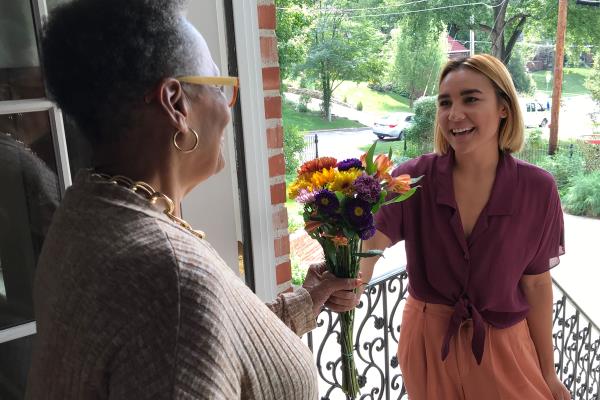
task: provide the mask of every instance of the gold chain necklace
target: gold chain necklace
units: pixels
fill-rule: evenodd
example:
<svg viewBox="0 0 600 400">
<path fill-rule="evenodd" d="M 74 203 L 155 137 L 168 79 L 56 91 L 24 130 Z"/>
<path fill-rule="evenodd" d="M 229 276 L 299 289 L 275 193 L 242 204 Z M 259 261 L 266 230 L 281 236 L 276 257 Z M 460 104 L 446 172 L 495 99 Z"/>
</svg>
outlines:
<svg viewBox="0 0 600 400">
<path fill-rule="evenodd" d="M 144 197 L 153 205 L 160 201 L 166 206 L 163 212 L 173 222 L 187 230 L 195 236 L 201 239 L 205 239 L 206 235 L 203 231 L 193 229 L 189 223 L 182 219 L 174 215 L 175 205 L 173 201 L 166 195 L 157 191 L 150 185 L 142 181 L 134 181 L 131 179 L 121 175 L 116 175 L 112 176 L 102 173 L 92 172 L 91 176 L 107 182 L 119 185 L 128 189 L 135 193 Z"/>
</svg>

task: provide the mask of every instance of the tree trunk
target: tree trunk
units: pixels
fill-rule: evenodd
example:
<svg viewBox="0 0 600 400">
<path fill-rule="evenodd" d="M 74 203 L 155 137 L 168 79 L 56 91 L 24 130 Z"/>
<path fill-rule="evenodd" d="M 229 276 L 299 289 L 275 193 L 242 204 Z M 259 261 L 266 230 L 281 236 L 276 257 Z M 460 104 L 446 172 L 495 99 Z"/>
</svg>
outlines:
<svg viewBox="0 0 600 400">
<path fill-rule="evenodd" d="M 490 33 L 491 41 L 492 41 L 491 54 L 504 62 L 506 54 L 505 53 L 505 47 L 504 32 L 506 25 L 506 12 L 509 0 L 505 0 L 500 7 L 494 7 L 493 12 L 494 22 Z"/>
<path fill-rule="evenodd" d="M 322 76 L 322 91 L 323 95 L 322 104 L 322 109 L 323 117 L 327 119 L 327 121 L 331 122 L 331 98 L 332 92 L 330 82 L 330 78 L 328 73 L 324 72 L 321 76 Z"/>
</svg>

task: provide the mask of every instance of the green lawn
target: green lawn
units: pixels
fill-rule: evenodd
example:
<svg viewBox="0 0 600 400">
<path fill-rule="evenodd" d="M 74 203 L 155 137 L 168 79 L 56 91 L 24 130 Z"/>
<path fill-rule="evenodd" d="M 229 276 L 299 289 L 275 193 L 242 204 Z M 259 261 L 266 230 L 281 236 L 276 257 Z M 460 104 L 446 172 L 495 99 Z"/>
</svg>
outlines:
<svg viewBox="0 0 600 400">
<path fill-rule="evenodd" d="M 301 113 L 297 111 L 292 104 L 284 101 L 283 104 L 283 122 L 284 126 L 297 126 L 300 131 L 310 131 L 345 128 L 363 127 L 365 126 L 358 122 L 346 119 L 347 118 L 334 118 L 331 123 L 322 118 L 319 113 L 310 111 L 305 113 Z"/>
<path fill-rule="evenodd" d="M 384 94 L 368 88 L 367 83 L 344 82 L 334 91 L 333 96 L 340 101 L 344 101 L 355 106 L 361 101 L 363 105 L 363 111 L 370 112 L 381 115 L 393 112 L 410 112 L 409 100 L 395 93 L 389 92 Z"/>
<path fill-rule="evenodd" d="M 565 68 L 563 74 L 563 96 L 572 96 L 576 95 L 589 94 L 589 90 L 584 85 L 586 79 L 591 73 L 593 69 L 587 68 Z M 546 86 L 546 71 L 537 71 L 532 74 L 538 91 L 548 94 L 552 94 L 552 79 Z"/>
</svg>

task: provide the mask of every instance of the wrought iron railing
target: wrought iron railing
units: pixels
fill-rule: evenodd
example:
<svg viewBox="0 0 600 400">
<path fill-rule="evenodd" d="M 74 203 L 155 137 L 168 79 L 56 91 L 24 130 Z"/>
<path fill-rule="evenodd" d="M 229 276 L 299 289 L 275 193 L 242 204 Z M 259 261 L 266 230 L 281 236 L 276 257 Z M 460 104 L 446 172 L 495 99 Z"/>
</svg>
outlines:
<svg viewBox="0 0 600 400">
<path fill-rule="evenodd" d="M 408 278 L 405 268 L 400 268 L 372 281 L 363 295 L 362 300 L 356 311 L 355 324 L 355 354 L 361 392 L 360 399 L 380 400 L 401 399 L 408 398 L 403 382 L 396 355 L 402 313 L 407 296 Z M 554 320 L 553 332 L 556 366 L 559 376 L 571 392 L 574 400 L 600 400 L 600 330 L 568 295 L 561 286 L 554 282 Z M 320 399 L 346 399 L 340 388 L 341 380 L 341 362 L 339 346 L 339 320 L 337 314 L 324 310 L 319 316 L 316 329 L 305 336 L 306 342 L 315 355 L 319 378 Z"/>
</svg>

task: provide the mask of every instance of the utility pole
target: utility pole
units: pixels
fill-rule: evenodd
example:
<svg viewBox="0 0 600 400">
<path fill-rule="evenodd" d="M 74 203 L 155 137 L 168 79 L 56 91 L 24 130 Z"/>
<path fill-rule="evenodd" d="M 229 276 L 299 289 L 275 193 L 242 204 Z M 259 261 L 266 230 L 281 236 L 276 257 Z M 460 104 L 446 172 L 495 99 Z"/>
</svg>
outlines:
<svg viewBox="0 0 600 400">
<path fill-rule="evenodd" d="M 474 22 L 474 17 L 472 14 L 470 17 L 470 23 L 471 27 L 470 32 L 470 43 L 469 52 L 470 56 L 473 56 L 475 53 L 475 36 L 473 28 Z"/>
<path fill-rule="evenodd" d="M 562 90 L 563 75 L 564 53 L 565 37 L 567 21 L 567 16 L 568 0 L 559 0 L 559 4 L 557 26 L 555 50 L 554 75 L 554 80 L 552 100 L 551 117 L 550 133 L 548 154 L 552 155 L 556 152 L 558 141 L 558 134 L 560 107 L 560 102 Z"/>
</svg>

